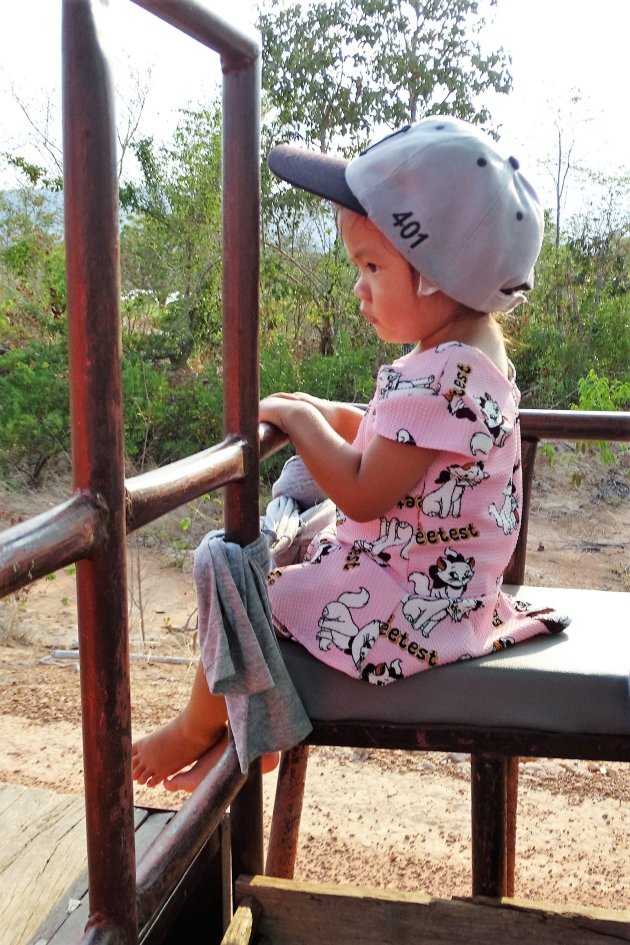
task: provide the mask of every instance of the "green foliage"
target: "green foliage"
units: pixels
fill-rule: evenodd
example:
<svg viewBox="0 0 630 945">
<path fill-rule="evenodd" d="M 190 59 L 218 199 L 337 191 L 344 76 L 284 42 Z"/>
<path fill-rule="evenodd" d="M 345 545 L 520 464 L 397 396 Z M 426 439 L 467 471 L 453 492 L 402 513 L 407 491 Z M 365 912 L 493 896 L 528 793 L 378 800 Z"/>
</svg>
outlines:
<svg viewBox="0 0 630 945">
<path fill-rule="evenodd" d="M 371 118 L 376 102 L 376 91 L 364 78 L 369 72 L 370 49 L 365 40 L 360 6 L 350 0 L 322 1 L 306 6 L 297 3 L 281 5 L 277 0 L 272 0 L 269 11 L 260 14 L 258 25 L 263 38 L 263 84 L 269 109 L 276 114 L 276 127 L 290 138 L 299 137 L 308 144 L 314 144 L 327 152 L 334 137 L 362 133 L 365 138 L 372 123 Z"/>
<path fill-rule="evenodd" d="M 60 233 L 58 214 L 50 208 L 43 193 L 38 190 L 24 190 L 10 195 L 0 195 L 0 342 L 10 348 L 25 342 L 46 340 L 58 333 L 66 305 L 65 272 L 65 255 Z"/>
<path fill-rule="evenodd" d="M 430 113 L 453 114 L 473 122 L 488 123 L 491 117 L 487 108 L 478 104 L 478 96 L 490 89 L 505 94 L 511 89 L 511 77 L 508 71 L 509 59 L 502 49 L 486 54 L 479 39 L 487 22 L 479 13 L 477 0 L 365 0 L 358 5 L 362 13 L 363 29 L 367 31 L 366 41 L 372 49 L 371 76 L 374 87 L 378 92 L 379 119 L 395 125 L 417 120 Z"/>
<path fill-rule="evenodd" d="M 6 474 L 20 475 L 30 484 L 36 484 L 45 466 L 53 456 L 69 451 L 69 416 L 67 350 L 65 334 L 54 344 L 32 342 L 22 348 L 6 352 L 0 361 L 0 466 Z"/>
<path fill-rule="evenodd" d="M 141 353 L 133 352 L 125 357 L 123 372 L 125 439 L 127 455 L 139 467 L 160 465 L 204 449 L 220 440 L 222 433 L 222 388 L 217 369 L 207 369 L 196 372 L 190 369 L 178 372 L 167 372 L 160 366 L 144 358 Z"/>
<path fill-rule="evenodd" d="M 528 304 L 519 308 L 505 326 L 512 345 L 512 356 L 517 366 L 524 406 L 567 408 L 576 399 L 580 380 L 593 371 L 613 385 L 622 385 L 630 380 L 630 261 L 629 246 L 621 231 L 604 239 L 592 237 L 566 240 L 556 247 L 550 237 L 546 240 L 537 266 L 536 283 Z"/>
<path fill-rule="evenodd" d="M 63 178 L 58 174 L 51 175 L 49 171 L 44 167 L 33 163 L 20 156 L 5 152 L 1 155 L 6 161 L 8 165 L 18 170 L 26 179 L 29 185 L 35 188 L 42 187 L 52 192 L 60 192 L 63 188 Z"/>
<path fill-rule="evenodd" d="M 123 295 L 128 302 L 131 293 L 144 292 L 155 300 L 155 310 L 143 326 L 144 333 L 153 337 L 153 357 L 168 359 L 174 368 L 182 368 L 197 351 L 218 342 L 221 323 L 221 139 L 218 110 L 185 111 L 177 128 L 172 144 L 156 146 L 150 138 L 136 143 L 135 152 L 141 168 L 142 180 L 139 185 L 125 184 L 121 189 L 121 200 L 132 215 L 121 234 L 121 254 Z"/>
<path fill-rule="evenodd" d="M 616 381 L 610 381 L 605 377 L 599 377 L 594 370 L 590 370 L 585 378 L 581 378 L 578 383 L 578 392 L 579 396 L 577 404 L 571 405 L 576 409 L 590 411 L 613 411 L 630 409 L 630 380 L 624 382 Z"/>
<path fill-rule="evenodd" d="M 607 411 L 628 410 L 630 406 L 630 380 L 624 382 L 610 381 L 604 377 L 599 377 L 594 370 L 590 370 L 587 376 L 578 381 L 578 402 L 571 407 L 575 409 L 590 411 Z M 598 441 L 596 445 L 604 464 L 612 464 L 616 462 L 617 456 L 608 442 Z M 585 449 L 590 448 L 590 444 L 581 444 L 581 448 Z"/>
<path fill-rule="evenodd" d="M 477 97 L 489 88 L 505 94 L 511 85 L 506 54 L 501 50 L 485 55 L 478 40 L 486 21 L 479 15 L 477 0 L 337 0 L 306 5 L 272 0 L 259 16 L 258 26 L 263 37 L 263 87 L 281 133 L 328 151 L 334 138 L 350 140 L 350 149 L 356 153 L 358 146 L 372 136 L 373 129 L 384 123 L 396 126 L 438 110 L 485 123 L 491 118 L 486 108 L 477 106 Z"/>
<path fill-rule="evenodd" d="M 171 141 L 161 145 L 149 139 L 134 142 L 142 178 L 121 184 L 121 202 L 126 211 L 121 236 L 125 445 L 128 456 L 140 468 L 168 462 L 218 442 L 222 436 L 222 373 L 218 358 L 221 328 L 221 131 L 217 107 L 185 111 Z M 320 0 L 309 5 L 269 0 L 259 18 L 264 42 L 264 103 L 263 154 L 278 140 L 297 140 L 327 152 L 335 144 L 348 155 L 355 153 L 380 125 L 398 125 L 439 109 L 487 125 L 491 116 L 477 104 L 482 91 L 508 92 L 511 83 L 504 51 L 484 52 L 480 40 L 484 23 L 475 0 Z M 628 409 L 630 405 L 630 246 L 615 183 L 608 200 L 572 221 L 566 233 L 549 232 L 537 268 L 537 283 L 529 303 L 505 321 L 525 406 Z M 360 315 L 353 293 L 354 272 L 341 245 L 331 209 L 325 202 L 273 180 L 262 163 L 263 234 L 261 268 L 261 392 L 304 390 L 330 399 L 364 402 L 372 395 L 377 367 L 400 352 L 382 343 Z M 65 264 L 59 224 L 41 188 L 55 189 L 55 178 L 37 166 L 11 157 L 29 185 L 10 200 L 0 194 L 0 352 L 0 402 L 0 464 L 6 473 L 17 470 L 35 483 L 52 455 L 69 450 L 65 316 Z M 264 470 L 272 476 L 282 462 L 280 456 Z"/>
</svg>

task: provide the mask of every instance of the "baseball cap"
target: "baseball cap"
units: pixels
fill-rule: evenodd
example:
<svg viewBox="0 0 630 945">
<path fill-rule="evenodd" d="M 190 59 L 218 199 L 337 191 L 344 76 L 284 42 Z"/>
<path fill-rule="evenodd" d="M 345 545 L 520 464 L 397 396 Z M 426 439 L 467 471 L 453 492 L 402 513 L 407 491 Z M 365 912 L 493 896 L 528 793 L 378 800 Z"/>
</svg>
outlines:
<svg viewBox="0 0 630 945">
<path fill-rule="evenodd" d="M 269 169 L 281 179 L 368 217 L 418 272 L 450 297 L 480 312 L 509 311 L 526 299 L 525 292 L 533 287 L 533 268 L 542 243 L 544 216 L 537 194 L 522 173 L 517 158 L 501 153 L 495 141 L 468 122 L 449 116 L 430 116 L 389 135 L 349 161 L 289 145 L 277 145 L 268 156 Z"/>
</svg>

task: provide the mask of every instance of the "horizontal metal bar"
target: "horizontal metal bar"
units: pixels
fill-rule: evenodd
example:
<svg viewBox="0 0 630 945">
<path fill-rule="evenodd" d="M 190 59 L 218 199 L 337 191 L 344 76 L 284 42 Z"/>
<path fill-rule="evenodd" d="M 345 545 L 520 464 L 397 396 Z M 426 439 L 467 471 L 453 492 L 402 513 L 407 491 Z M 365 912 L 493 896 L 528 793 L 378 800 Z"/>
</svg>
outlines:
<svg viewBox="0 0 630 945">
<path fill-rule="evenodd" d="M 171 464 L 126 480 L 127 504 L 127 533 L 131 532 L 162 516 L 189 501 L 216 489 L 228 483 L 241 480 L 247 473 L 249 465 L 249 448 L 247 443 L 239 438 L 229 438 L 220 444 Z"/>
<path fill-rule="evenodd" d="M 604 440 L 611 441 L 630 441 L 630 412 L 553 410 L 523 409 L 520 413 L 521 435 L 525 437 L 547 439 Z"/>
<path fill-rule="evenodd" d="M 167 895 L 174 889 L 192 863 L 207 839 L 218 826 L 225 811 L 247 779 L 241 772 L 234 745 L 231 741 L 216 766 L 212 769 L 183 806 L 161 831 L 137 865 L 137 899 L 139 928 L 143 927 L 163 904 Z"/>
<path fill-rule="evenodd" d="M 139 6 L 163 20 L 204 45 L 218 52 L 226 62 L 223 64 L 236 69 L 243 68 L 256 61 L 260 53 L 260 45 L 256 37 L 248 35 L 237 29 L 195 0 L 132 0 Z"/>
<path fill-rule="evenodd" d="M 0 549 L 0 597 L 16 591 L 37 579 L 87 556 L 104 541 L 106 534 L 107 511 L 102 498 L 84 493 L 79 493 L 68 500 L 45 512 L 3 531 Z"/>
<path fill-rule="evenodd" d="M 630 441 L 630 412 L 533 409 L 521 409 L 519 415 L 522 437 L 544 439 Z M 264 422 L 261 426 L 261 457 L 270 455 L 288 442 L 286 436 Z M 357 404 L 358 407 L 366 408 L 367 404 Z"/>
</svg>

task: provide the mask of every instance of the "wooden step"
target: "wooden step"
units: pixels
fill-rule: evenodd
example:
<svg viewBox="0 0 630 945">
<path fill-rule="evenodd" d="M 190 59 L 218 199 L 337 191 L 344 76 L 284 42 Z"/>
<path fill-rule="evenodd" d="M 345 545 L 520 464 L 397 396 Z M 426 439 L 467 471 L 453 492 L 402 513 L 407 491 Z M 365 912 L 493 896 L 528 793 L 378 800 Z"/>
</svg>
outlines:
<svg viewBox="0 0 630 945">
<path fill-rule="evenodd" d="M 630 940 L 630 912 L 575 908 L 513 900 L 467 899 L 440 900 L 420 893 L 400 893 L 362 887 L 340 886 L 254 876 L 238 878 L 235 897 L 240 904 L 222 945 L 252 945 L 263 940 L 272 945 L 332 945 L 348 942 L 359 942 L 363 945 L 440 945 L 583 945 L 619 945 Z"/>
</svg>

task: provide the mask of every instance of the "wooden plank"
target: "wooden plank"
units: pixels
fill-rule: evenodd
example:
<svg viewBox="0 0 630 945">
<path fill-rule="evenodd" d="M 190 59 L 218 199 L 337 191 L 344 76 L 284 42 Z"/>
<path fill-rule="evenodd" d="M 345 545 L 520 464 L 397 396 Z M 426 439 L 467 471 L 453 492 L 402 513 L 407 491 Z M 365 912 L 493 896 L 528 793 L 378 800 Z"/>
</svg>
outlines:
<svg viewBox="0 0 630 945">
<path fill-rule="evenodd" d="M 239 878 L 236 885 L 237 901 L 246 896 L 256 899 L 262 908 L 258 931 L 276 945 L 336 945 L 340 942 L 356 941 L 366 945 L 384 945 L 388 943 L 423 945 L 533 945 L 617 945 L 630 941 L 630 913 L 596 909 L 585 910 L 508 900 L 442 900 L 416 893 L 398 893 L 374 889 L 300 882 L 261 876 Z"/>
<path fill-rule="evenodd" d="M 258 921 L 261 913 L 261 908 L 258 902 L 250 897 L 244 897 L 235 913 L 233 918 L 222 940 L 221 945 L 251 945 L 255 941 L 253 937 L 257 930 Z"/>
<path fill-rule="evenodd" d="M 89 915 L 89 906 L 87 873 L 85 869 L 75 882 L 73 896 L 73 908 L 71 912 L 64 910 L 64 901 L 60 902 L 47 919 L 30 945 L 43 945 L 43 941 L 50 945 L 74 945 L 83 934 Z M 136 844 L 136 855 L 139 859 L 173 815 L 173 811 L 153 811 L 143 808 L 135 808 L 134 813 L 134 820 Z"/>
<path fill-rule="evenodd" d="M 82 796 L 57 795 L 50 791 L 0 783 L 0 808 L 2 812 L 2 846 L 0 852 L 0 913 L 3 918 L 0 934 L 0 945 L 23 945 L 36 931 L 55 902 L 65 900 L 66 911 L 70 897 L 69 889 L 76 874 L 84 868 L 86 859 L 85 844 L 84 808 Z"/>
</svg>

